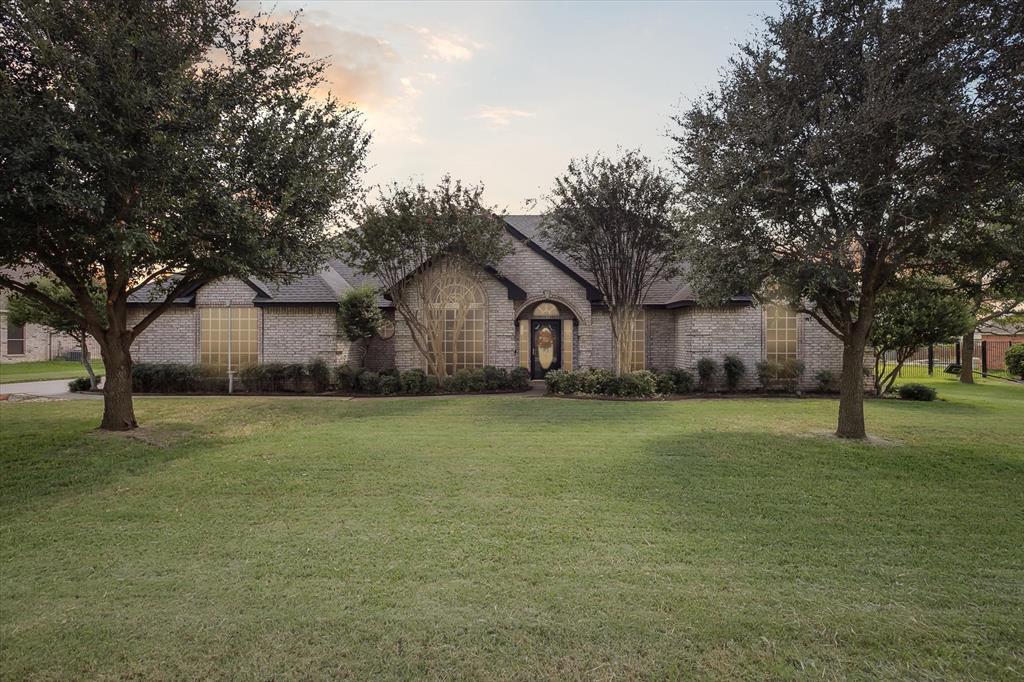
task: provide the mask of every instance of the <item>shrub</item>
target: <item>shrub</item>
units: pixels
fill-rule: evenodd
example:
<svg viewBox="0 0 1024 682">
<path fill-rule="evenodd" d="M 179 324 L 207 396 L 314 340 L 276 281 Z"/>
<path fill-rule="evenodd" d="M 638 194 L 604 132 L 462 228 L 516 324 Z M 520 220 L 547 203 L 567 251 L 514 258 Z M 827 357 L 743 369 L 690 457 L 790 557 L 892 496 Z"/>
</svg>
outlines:
<svg viewBox="0 0 1024 682">
<path fill-rule="evenodd" d="M 318 358 L 310 362 L 307 367 L 307 373 L 312 382 L 314 392 L 320 393 L 325 391 L 329 388 L 330 382 L 330 369 L 324 360 Z"/>
<path fill-rule="evenodd" d="M 397 393 L 400 388 L 400 378 L 392 374 L 381 373 L 379 376 L 378 385 L 378 391 L 380 395 L 392 395 Z"/>
<path fill-rule="evenodd" d="M 305 380 L 308 375 L 307 367 L 303 364 L 299 363 L 289 363 L 284 365 L 281 371 L 283 381 L 280 382 L 282 390 L 287 385 L 293 391 L 302 392 L 306 389 Z"/>
<path fill-rule="evenodd" d="M 87 377 L 79 377 L 71 380 L 68 384 L 69 391 L 74 392 L 78 392 L 89 391 L 91 387 L 91 380 Z"/>
<path fill-rule="evenodd" d="M 426 375 L 424 387 L 425 385 L 424 393 L 428 394 L 437 392 L 439 388 L 439 382 L 436 376 L 430 375 Z"/>
<path fill-rule="evenodd" d="M 351 391 L 356 389 L 358 384 L 358 374 L 356 369 L 346 364 L 337 367 L 335 371 L 335 383 L 338 390 L 346 392 Z"/>
<path fill-rule="evenodd" d="M 399 388 L 402 393 L 413 395 L 427 393 L 427 376 L 423 369 L 414 368 L 401 373 L 399 379 Z"/>
<path fill-rule="evenodd" d="M 792 391 L 798 389 L 800 379 L 804 371 L 805 365 L 801 360 L 788 360 L 782 363 L 763 360 L 756 364 L 758 377 L 762 387 L 766 390 L 787 390 Z"/>
<path fill-rule="evenodd" d="M 529 371 L 526 369 L 518 366 L 509 372 L 509 388 L 516 390 L 528 390 L 531 386 L 531 379 Z"/>
<path fill-rule="evenodd" d="M 936 399 L 937 393 L 934 388 L 920 384 L 913 383 L 902 385 L 898 388 L 898 392 L 900 399 L 918 401 L 932 401 Z"/>
<path fill-rule="evenodd" d="M 580 373 L 579 379 L 580 391 L 587 394 L 605 394 L 609 392 L 608 389 L 609 384 L 615 380 L 615 375 L 609 370 L 597 368 L 590 368 Z"/>
<path fill-rule="evenodd" d="M 553 370 L 546 373 L 544 379 L 546 385 L 549 392 L 555 394 L 565 394 L 564 386 L 566 385 L 564 379 L 566 372 L 565 370 Z"/>
<path fill-rule="evenodd" d="M 379 373 L 372 371 L 364 371 L 359 374 L 357 388 L 364 393 L 376 394 L 380 393 L 381 385 L 381 378 Z"/>
<path fill-rule="evenodd" d="M 702 391 L 711 391 L 713 386 L 714 375 L 717 369 L 717 363 L 711 358 L 705 357 L 698 360 L 697 365 L 697 370 L 699 378 L 699 386 Z"/>
<path fill-rule="evenodd" d="M 651 372 L 646 370 L 641 370 L 632 372 L 620 376 L 616 386 L 616 395 L 624 397 L 644 397 L 653 396 L 657 390 L 657 383 L 655 375 Z"/>
<path fill-rule="evenodd" d="M 1005 361 L 1006 367 L 1010 375 L 1024 379 L 1024 344 L 1014 344 L 1008 348 L 1005 354 Z"/>
<path fill-rule="evenodd" d="M 830 370 L 822 370 L 816 373 L 815 378 L 818 391 L 826 393 L 834 393 L 838 391 L 838 377 Z"/>
<path fill-rule="evenodd" d="M 657 386 L 657 393 L 664 395 L 675 393 L 675 379 L 673 373 L 669 370 L 662 370 L 664 371 L 659 371 L 655 374 Z"/>
<path fill-rule="evenodd" d="M 745 363 L 738 356 L 732 355 L 728 355 L 724 357 L 722 365 L 725 378 L 726 386 L 729 391 L 736 391 L 746 371 Z"/>
<path fill-rule="evenodd" d="M 137 363 L 132 366 L 132 379 L 133 391 L 140 392 L 165 393 L 185 393 L 198 391 L 200 387 L 201 370 L 198 366 L 178 363 Z"/>
<path fill-rule="evenodd" d="M 458 393 L 478 392 L 484 390 L 484 374 L 482 369 L 464 369 L 457 370 L 453 375 L 446 378 L 443 384 L 444 391 Z"/>
<path fill-rule="evenodd" d="M 499 368 L 492 366 L 485 366 L 482 371 L 483 375 L 484 386 L 486 390 L 503 390 L 509 387 L 509 380 L 508 371 L 503 368 Z"/>
<path fill-rule="evenodd" d="M 673 376 L 676 393 L 688 393 L 694 390 L 695 380 L 693 374 L 685 369 L 678 368 L 669 370 Z"/>
</svg>

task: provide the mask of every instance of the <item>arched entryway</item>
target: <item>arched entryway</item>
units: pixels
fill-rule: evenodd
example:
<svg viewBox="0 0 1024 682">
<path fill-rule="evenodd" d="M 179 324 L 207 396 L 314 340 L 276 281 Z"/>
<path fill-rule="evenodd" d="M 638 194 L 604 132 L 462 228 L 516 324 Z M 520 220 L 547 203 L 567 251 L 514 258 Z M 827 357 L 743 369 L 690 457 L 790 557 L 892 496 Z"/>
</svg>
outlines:
<svg viewBox="0 0 1024 682">
<path fill-rule="evenodd" d="M 519 365 L 529 370 L 533 379 L 543 379 L 547 372 L 559 369 L 572 369 L 574 356 L 573 345 L 576 317 L 568 306 L 558 301 L 548 299 L 529 303 L 522 308 L 517 318 L 519 333 Z"/>
</svg>

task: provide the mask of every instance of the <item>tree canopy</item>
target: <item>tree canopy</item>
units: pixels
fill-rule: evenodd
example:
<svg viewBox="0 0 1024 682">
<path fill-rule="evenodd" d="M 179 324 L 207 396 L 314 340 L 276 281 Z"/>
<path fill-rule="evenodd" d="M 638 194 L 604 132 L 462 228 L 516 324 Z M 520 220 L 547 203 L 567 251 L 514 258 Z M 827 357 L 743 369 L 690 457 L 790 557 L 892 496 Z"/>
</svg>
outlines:
<svg viewBox="0 0 1024 682">
<path fill-rule="evenodd" d="M 640 152 L 630 149 L 616 159 L 598 155 L 571 161 L 566 173 L 556 179 L 541 230 L 544 237 L 553 247 L 580 263 L 591 273 L 608 309 L 616 345 L 616 368 L 620 373 L 629 371 L 637 313 L 649 289 L 656 282 L 677 272 L 680 245 L 677 225 L 673 218 L 676 196 L 673 181 Z"/>
<path fill-rule="evenodd" d="M 1017 3 L 957 1 L 942 3 L 836 0 L 790 0 L 776 17 L 767 17 L 763 34 L 739 48 L 717 88 L 676 117 L 674 162 L 681 174 L 691 280 L 708 301 L 722 300 L 738 292 L 751 292 L 760 299 L 782 299 L 809 313 L 844 343 L 838 436 L 864 437 L 861 363 L 879 297 L 901 271 L 927 266 L 931 247 L 942 234 L 1021 177 L 1022 104 L 1019 65 L 1022 16 Z"/>
<path fill-rule="evenodd" d="M 0 274 L 0 283 L 71 319 L 77 319 L 99 342 L 107 367 L 104 428 L 130 428 L 136 425 L 130 397 L 130 344 L 182 293 L 223 276 L 252 276 L 276 282 L 315 269 L 334 248 L 330 230 L 343 221 L 359 197 L 359 182 L 368 141 L 358 112 L 331 99 L 316 100 L 311 91 L 321 82 L 325 64 L 302 53 L 299 17 L 282 22 L 240 13 L 232 0 L 200 0 L 183 3 L 66 0 L 7 3 L 0 19 L 0 186 L 0 264 L 55 277 L 73 293 L 75 308 L 53 299 L 26 279 Z M 129 321 L 128 297 L 148 283 L 158 283 L 150 308 L 141 318 Z M 98 280 L 104 287 L 104 311 L 95 306 L 88 287 Z"/>
</svg>

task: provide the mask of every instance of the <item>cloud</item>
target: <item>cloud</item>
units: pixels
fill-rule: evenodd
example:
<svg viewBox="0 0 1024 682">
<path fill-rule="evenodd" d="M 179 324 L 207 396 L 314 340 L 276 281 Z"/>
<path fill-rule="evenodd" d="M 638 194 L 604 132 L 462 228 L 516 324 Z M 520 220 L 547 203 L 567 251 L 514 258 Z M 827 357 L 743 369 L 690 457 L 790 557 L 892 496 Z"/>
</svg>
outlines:
<svg viewBox="0 0 1024 682">
<path fill-rule="evenodd" d="M 494 129 L 507 127 L 516 119 L 535 117 L 534 113 L 522 110 L 499 107 L 484 106 L 475 114 L 468 118 L 485 121 L 489 127 Z"/>
<path fill-rule="evenodd" d="M 459 61 L 467 61 L 473 58 L 474 51 L 484 46 L 460 36 L 443 36 L 433 33 L 429 28 L 419 27 L 414 30 L 422 36 L 427 52 L 428 58 L 440 61 L 450 62 Z"/>
</svg>

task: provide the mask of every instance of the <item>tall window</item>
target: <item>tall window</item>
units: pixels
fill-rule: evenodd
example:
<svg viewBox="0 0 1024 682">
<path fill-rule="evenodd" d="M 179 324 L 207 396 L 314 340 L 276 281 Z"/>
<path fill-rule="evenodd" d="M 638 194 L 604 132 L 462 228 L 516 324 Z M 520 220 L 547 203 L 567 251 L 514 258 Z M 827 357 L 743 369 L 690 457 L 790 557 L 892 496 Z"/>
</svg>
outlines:
<svg viewBox="0 0 1024 682">
<path fill-rule="evenodd" d="M 211 372 L 224 373 L 230 368 L 234 370 L 257 364 L 259 360 L 258 335 L 258 310 L 252 307 L 205 307 L 200 309 L 200 364 Z"/>
<path fill-rule="evenodd" d="M 766 338 L 765 359 L 770 362 L 783 363 L 789 360 L 796 360 L 798 356 L 798 336 L 797 313 L 788 307 L 779 305 L 769 305 L 765 307 L 766 315 Z"/>
<path fill-rule="evenodd" d="M 12 355 L 23 355 L 25 352 L 25 325 L 15 325 L 9 322 L 7 323 L 7 354 Z"/>
<path fill-rule="evenodd" d="M 433 324 L 437 325 L 438 336 L 441 340 L 446 373 L 450 374 L 459 369 L 484 367 L 484 352 L 485 322 L 483 294 L 477 286 L 458 283 L 450 283 L 438 288 L 431 306 Z"/>
<path fill-rule="evenodd" d="M 645 369 L 646 363 L 646 324 L 644 311 L 642 309 L 637 312 L 632 329 L 632 350 L 629 371 L 636 371 Z"/>
</svg>

